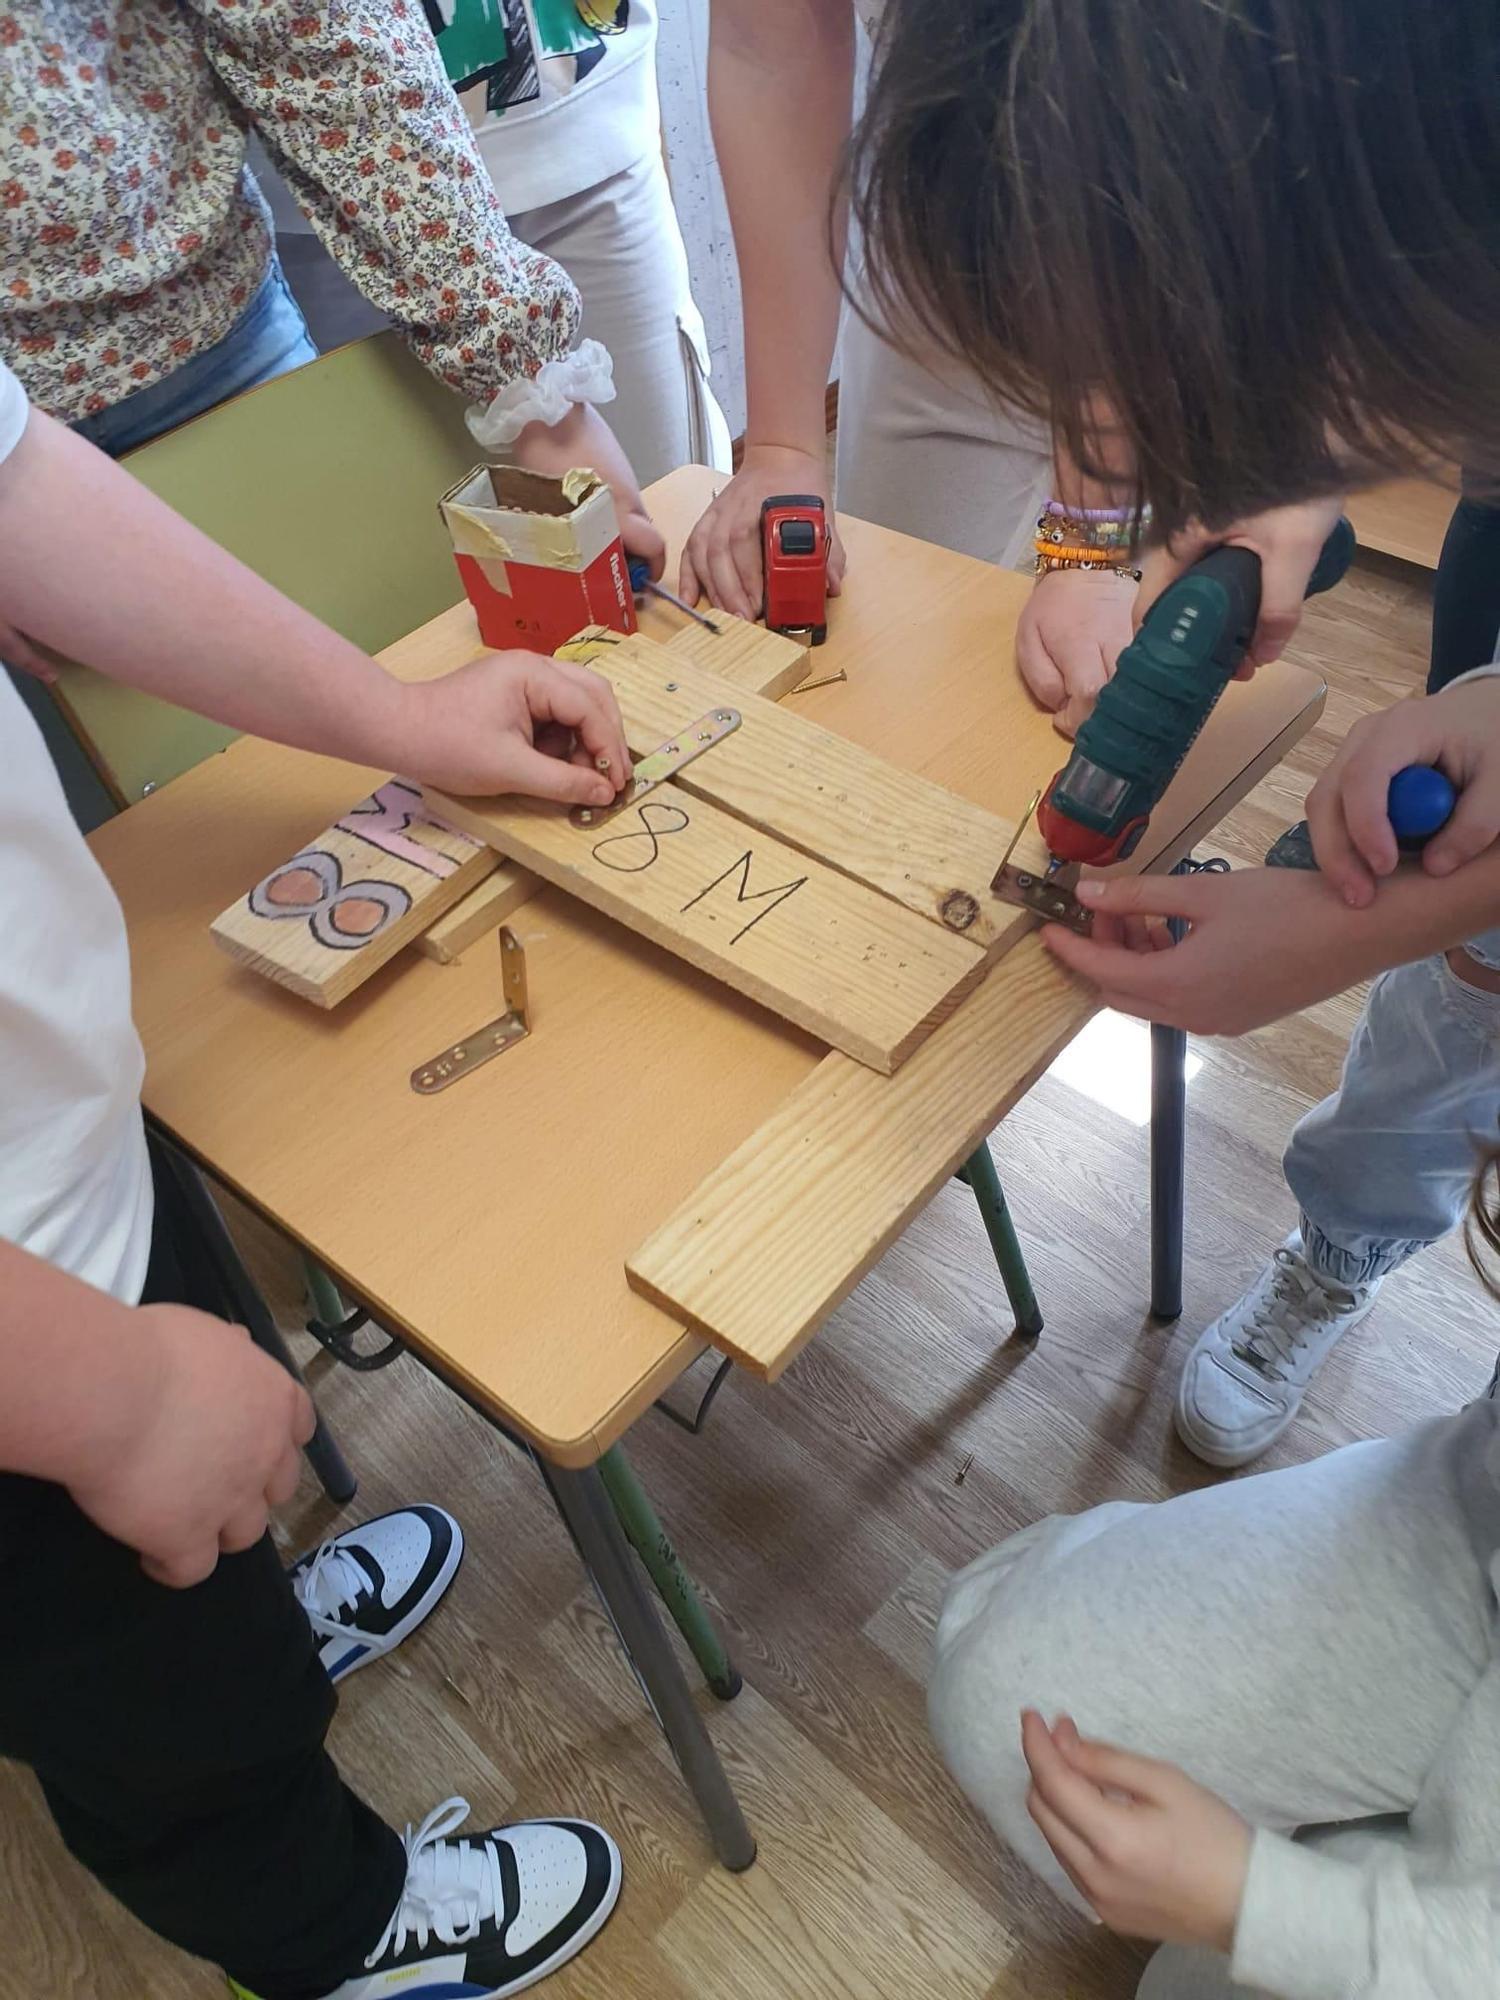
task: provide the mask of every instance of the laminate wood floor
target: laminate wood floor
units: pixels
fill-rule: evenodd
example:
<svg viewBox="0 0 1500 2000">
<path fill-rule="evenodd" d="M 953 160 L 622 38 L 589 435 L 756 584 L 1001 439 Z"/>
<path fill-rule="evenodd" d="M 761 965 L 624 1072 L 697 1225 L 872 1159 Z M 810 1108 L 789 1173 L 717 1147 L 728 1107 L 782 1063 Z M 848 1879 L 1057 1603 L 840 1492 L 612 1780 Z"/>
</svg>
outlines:
<svg viewBox="0 0 1500 2000">
<path fill-rule="evenodd" d="M 1294 1218 L 1278 1159 L 1293 1119 L 1334 1084 L 1357 1002 L 1349 996 L 1236 1043 L 1199 1043 L 1189 1096 L 1191 1156 L 1185 1315 L 1174 1331 L 1147 1319 L 1146 1038 L 1119 1023 L 1093 1070 L 1110 1092 L 1134 1087 L 1141 1105 L 1104 1106 L 1078 1044 L 1068 1074 L 1048 1077 L 1001 1128 L 994 1145 L 1048 1320 L 1035 1350 L 1008 1341 L 1003 1297 L 971 1197 L 957 1184 L 943 1191 L 774 1390 L 735 1378 L 699 1441 L 652 1417 L 633 1434 L 632 1457 L 723 1621 L 748 1682 L 741 1700 L 709 1716 L 760 1838 L 760 1864 L 737 1879 L 711 1865 L 695 1815 L 537 1481 L 523 1461 L 409 1360 L 363 1378 L 315 1363 L 315 1388 L 361 1474 L 363 1511 L 429 1496 L 462 1518 L 470 1552 L 448 1603 L 398 1655 L 348 1684 L 333 1742 L 349 1774 L 393 1820 L 415 1819 L 453 1791 L 469 1797 L 480 1825 L 525 1812 L 580 1811 L 614 1828 L 626 1853 L 626 1894 L 602 1939 L 545 1989 L 554 2000 L 1126 2000 L 1142 1955 L 1064 1915 L 1007 1860 L 949 1786 L 925 1736 L 923 1686 L 928 1631 L 951 1570 L 1036 1516 L 1113 1497 L 1155 1499 L 1211 1477 L 1172 1440 L 1169 1409 L 1180 1358 L 1199 1327 L 1232 1297 Z M 0 1995 L 179 2000 L 216 1991 L 215 1975 L 154 1941 L 80 1874 L 62 1850 L 28 1775 L 0 1767 Z M 1269 1462 L 1284 1463 L 1451 1408 L 1484 1384 L 1494 1345 L 1493 1318 L 1451 1242 L 1400 1273 L 1324 1373 L 1302 1421 Z M 1296 650 L 1331 682 L 1322 725 L 1234 816 L 1215 845 L 1237 862 L 1253 861 L 1298 811 L 1307 784 L 1357 715 L 1419 688 L 1426 661 L 1429 581 L 1421 572 L 1366 559 L 1343 590 L 1310 608 Z M 308 1483 L 278 1528 L 289 1549 L 316 1541 L 333 1520 Z"/>
</svg>

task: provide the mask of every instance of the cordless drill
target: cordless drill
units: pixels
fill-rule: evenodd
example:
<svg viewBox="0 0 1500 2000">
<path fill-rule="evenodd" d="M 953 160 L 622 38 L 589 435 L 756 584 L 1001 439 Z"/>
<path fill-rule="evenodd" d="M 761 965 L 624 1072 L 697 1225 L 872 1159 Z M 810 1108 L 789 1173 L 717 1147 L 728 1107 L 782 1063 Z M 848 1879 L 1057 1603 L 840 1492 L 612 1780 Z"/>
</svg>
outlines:
<svg viewBox="0 0 1500 2000">
<path fill-rule="evenodd" d="M 1261 560 L 1250 548 L 1225 545 L 1211 551 L 1166 589 L 1152 606 L 1076 738 L 1072 754 L 1035 803 L 1037 825 L 1050 853 L 1046 876 L 1037 877 L 1003 862 L 992 883 L 993 894 L 1052 919 L 1085 929 L 1088 920 L 1072 893 L 1081 865 L 1108 866 L 1132 854 L 1156 806 L 1245 655 L 1260 612 Z M 1331 588 L 1346 573 L 1356 545 L 1353 529 L 1342 517 L 1328 538 L 1307 584 L 1308 596 Z"/>
</svg>

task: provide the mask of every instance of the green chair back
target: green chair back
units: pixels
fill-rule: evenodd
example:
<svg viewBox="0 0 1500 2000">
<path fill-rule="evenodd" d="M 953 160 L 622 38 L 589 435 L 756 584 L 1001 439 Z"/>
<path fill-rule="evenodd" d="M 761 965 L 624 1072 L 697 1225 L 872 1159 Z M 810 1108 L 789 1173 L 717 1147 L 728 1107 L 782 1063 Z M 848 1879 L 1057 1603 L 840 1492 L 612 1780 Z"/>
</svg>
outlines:
<svg viewBox="0 0 1500 2000">
<path fill-rule="evenodd" d="M 225 403 L 136 450 L 123 460 L 134 476 L 272 584 L 366 651 L 376 651 L 456 602 L 463 593 L 437 500 L 482 454 L 464 427 L 462 399 L 436 382 L 392 332 L 350 344 Z M 63 667 L 55 692 L 60 708 L 118 804 L 128 805 L 228 744 L 235 733 L 71 663 Z"/>
</svg>

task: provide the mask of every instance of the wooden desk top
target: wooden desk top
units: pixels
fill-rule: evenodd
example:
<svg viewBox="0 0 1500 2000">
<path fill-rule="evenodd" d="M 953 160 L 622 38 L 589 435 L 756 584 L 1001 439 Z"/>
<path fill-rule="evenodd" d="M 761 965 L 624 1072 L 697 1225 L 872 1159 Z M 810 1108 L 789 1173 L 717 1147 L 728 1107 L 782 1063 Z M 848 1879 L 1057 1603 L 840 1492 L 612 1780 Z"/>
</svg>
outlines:
<svg viewBox="0 0 1500 2000">
<path fill-rule="evenodd" d="M 101 828 L 91 842 L 125 905 L 133 950 L 135 1013 L 148 1056 L 146 1106 L 210 1171 L 312 1253 L 448 1379 L 563 1464 L 591 1463 L 701 1351 L 703 1343 L 626 1285 L 625 1260 L 821 1061 L 822 1047 L 642 941 L 549 890 L 511 920 L 526 946 L 534 1033 L 524 1044 L 432 1099 L 410 1090 L 410 1070 L 501 1012 L 498 948 L 486 940 L 449 967 L 406 952 L 329 1015 L 238 968 L 212 944 L 207 926 L 217 911 L 370 788 L 371 772 L 244 739 Z M 1013 672 L 1011 635 L 1028 587 L 1025 579 L 847 518 L 850 578 L 812 672 L 848 671 L 850 681 L 795 698 L 810 716 L 1012 818 L 1061 761 L 1061 743 Z M 1230 690 L 1152 824 L 1153 844 L 1180 853 L 1316 715 L 1323 689 L 1307 671 L 1281 664 Z M 482 650 L 465 603 L 388 650 L 387 664 L 409 679 L 445 672 Z M 690 467 L 659 483 L 650 499 L 671 545 L 679 545 L 712 487 L 710 473 Z M 1051 968 L 1059 1050 L 1093 1012 L 1093 997 Z M 653 604 L 642 626 L 665 638 L 680 627 L 677 613 Z"/>
</svg>

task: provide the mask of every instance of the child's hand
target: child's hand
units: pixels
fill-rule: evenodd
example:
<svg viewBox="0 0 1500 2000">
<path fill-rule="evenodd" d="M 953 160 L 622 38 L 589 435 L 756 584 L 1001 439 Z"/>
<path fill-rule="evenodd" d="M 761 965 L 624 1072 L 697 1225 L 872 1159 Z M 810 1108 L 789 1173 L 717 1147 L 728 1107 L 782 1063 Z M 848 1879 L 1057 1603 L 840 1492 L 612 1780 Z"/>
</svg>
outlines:
<svg viewBox="0 0 1500 2000">
<path fill-rule="evenodd" d="M 1236 678 L 1249 679 L 1258 665 L 1265 665 L 1279 656 L 1289 642 L 1302 616 L 1306 587 L 1327 538 L 1342 513 L 1343 500 L 1334 498 L 1275 508 L 1214 532 L 1194 527 L 1146 559 L 1136 606 L 1137 623 L 1164 589 L 1202 556 L 1220 544 L 1252 548 L 1263 563 L 1259 622 Z"/>
<path fill-rule="evenodd" d="M 1061 1865 L 1106 1925 L 1125 1936 L 1231 1952 L 1249 1865 L 1253 1832 L 1239 1814 L 1174 1766 L 1082 1739 L 1070 1718 L 1061 1717 L 1051 1729 L 1034 1710 L 1022 1716 L 1022 1747 L 1033 1779 L 1027 1807 Z"/>
<path fill-rule="evenodd" d="M 1052 713 L 1057 731 L 1071 739 L 1091 713 L 1099 691 L 1113 675 L 1120 650 L 1131 641 L 1137 587 L 1131 577 L 1104 571 L 1059 570 L 1038 577 L 1016 628 L 1016 662 L 1025 684 L 1041 706 Z"/>
<path fill-rule="evenodd" d="M 653 578 L 660 578 L 665 562 L 665 540 L 651 519 L 629 460 L 607 422 L 591 404 L 574 404 L 568 416 L 555 425 L 530 424 L 518 435 L 512 448 L 516 462 L 525 469 L 560 476 L 575 468 L 591 468 L 612 489 L 623 545 L 629 554 L 646 558 Z"/>
<path fill-rule="evenodd" d="M 761 616 L 764 590 L 760 508 L 766 499 L 790 493 L 817 495 L 824 501 L 829 527 L 828 586 L 831 596 L 840 593 L 846 557 L 837 533 L 831 504 L 826 456 L 778 446 L 750 446 L 741 467 L 701 516 L 686 544 L 679 571 L 678 593 L 691 605 L 703 598 L 733 615 L 752 620 Z"/>
<path fill-rule="evenodd" d="M 183 1305 L 137 1307 L 122 1338 L 136 1344 L 135 1394 L 110 1412 L 110 1421 L 96 1436 L 93 1460 L 66 1482 L 75 1502 L 104 1532 L 139 1552 L 148 1575 L 167 1586 L 189 1587 L 211 1575 L 220 1555 L 249 1548 L 266 1532 L 270 1508 L 289 1499 L 298 1481 L 300 1448 L 312 1435 L 316 1419 L 308 1393 L 283 1368 L 252 1345 L 245 1330 Z"/>
<path fill-rule="evenodd" d="M 400 737 L 389 753 L 393 767 L 436 788 L 470 796 L 515 793 L 563 802 L 599 806 L 609 804 L 630 779 L 631 764 L 616 696 L 607 681 L 580 664 L 529 653 L 508 651 L 483 657 L 439 679 L 405 686 Z"/>
<path fill-rule="evenodd" d="M 1490 676 L 1444 690 L 1435 696 L 1409 700 L 1356 722 L 1306 800 L 1307 817 L 1319 866 L 1352 907 L 1365 908 L 1374 900 L 1377 878 L 1391 875 L 1399 855 L 1386 808 L 1391 778 L 1409 763 L 1439 765 L 1461 794 L 1452 818 L 1423 849 L 1422 866 L 1431 875 L 1446 876 L 1488 848 L 1500 834 L 1500 677 Z"/>
<path fill-rule="evenodd" d="M 1104 1004 L 1124 1013 L 1203 1034 L 1236 1036 L 1339 992 L 1408 955 L 1372 912 L 1352 912 L 1320 874 L 1276 868 L 1179 877 L 1154 875 L 1080 883 L 1079 899 L 1096 913 L 1093 937 L 1085 938 L 1057 925 L 1046 926 L 1043 940 L 1056 958 L 1099 987 Z M 1187 919 L 1190 932 L 1180 944 L 1172 944 L 1164 919 Z"/>
</svg>

